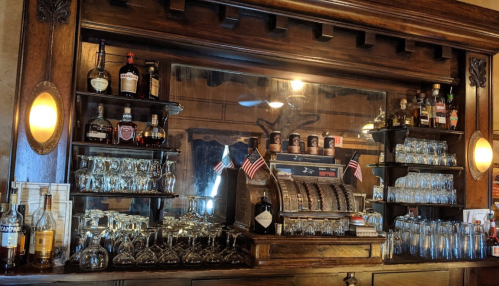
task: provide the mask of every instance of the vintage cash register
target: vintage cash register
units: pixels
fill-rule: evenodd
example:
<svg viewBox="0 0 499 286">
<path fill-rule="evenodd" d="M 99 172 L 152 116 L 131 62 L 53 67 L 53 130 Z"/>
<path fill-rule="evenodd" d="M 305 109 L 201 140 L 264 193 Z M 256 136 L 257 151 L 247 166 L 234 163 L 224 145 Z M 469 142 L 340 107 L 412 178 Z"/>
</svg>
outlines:
<svg viewBox="0 0 499 286">
<path fill-rule="evenodd" d="M 351 215 L 364 210 L 365 195 L 357 194 L 355 188 L 342 182 L 342 177 L 344 166 L 334 162 L 334 158 L 325 156 L 282 153 L 276 153 L 267 162 L 274 176 L 265 168 L 260 169 L 253 179 L 249 179 L 243 170 L 239 170 L 238 175 L 235 201 L 235 218 L 234 227 L 243 232 L 240 240 L 239 247 L 246 255 L 247 263 L 254 266 L 289 265 L 296 265 L 305 262 L 311 265 L 333 265 L 355 261 L 363 263 L 381 263 L 380 248 L 384 238 L 370 238 L 351 236 L 296 236 L 274 235 L 258 235 L 253 233 L 254 225 L 254 209 L 265 191 L 273 209 L 273 223 L 283 223 L 285 218 L 294 219 L 332 220 Z"/>
</svg>

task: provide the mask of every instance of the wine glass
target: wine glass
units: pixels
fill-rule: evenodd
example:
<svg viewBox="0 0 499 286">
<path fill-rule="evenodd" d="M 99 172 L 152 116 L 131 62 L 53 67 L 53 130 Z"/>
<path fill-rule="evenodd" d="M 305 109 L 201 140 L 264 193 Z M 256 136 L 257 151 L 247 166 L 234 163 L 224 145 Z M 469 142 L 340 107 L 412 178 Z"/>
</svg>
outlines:
<svg viewBox="0 0 499 286">
<path fill-rule="evenodd" d="M 120 163 L 121 159 L 119 158 L 107 158 L 109 162 L 109 170 L 105 172 L 104 177 L 104 192 L 115 192 L 119 191 L 120 187 L 120 181 L 121 179 L 119 169 L 120 167 Z"/>
<path fill-rule="evenodd" d="M 128 193 L 132 192 L 133 183 L 133 179 L 135 174 L 135 160 L 130 158 L 122 158 L 120 172 L 120 190 L 123 192 Z"/>
<path fill-rule="evenodd" d="M 161 179 L 161 186 L 162 184 L 161 191 L 162 193 L 166 193 L 173 194 L 174 192 L 174 187 L 176 180 L 176 178 L 171 169 L 172 164 L 176 162 L 174 161 L 167 160 L 164 165 L 165 167 L 165 171 Z"/>
<path fill-rule="evenodd" d="M 208 225 L 206 229 L 208 233 L 209 238 L 209 242 L 211 238 L 212 245 L 207 247 L 208 249 L 208 253 L 204 256 L 203 261 L 204 264 L 215 265 L 219 264 L 223 261 L 223 257 L 219 254 L 215 246 L 215 240 L 221 231 L 221 225 L 216 223 L 213 223 Z"/>
<path fill-rule="evenodd" d="M 149 165 L 149 174 L 148 187 L 150 192 L 156 193 L 160 191 L 159 183 L 162 176 L 161 169 L 161 165 L 159 161 L 160 160 L 152 159 Z"/>
<path fill-rule="evenodd" d="M 104 235 L 104 248 L 108 251 L 109 255 L 113 253 L 113 247 L 115 240 L 116 236 L 116 232 L 114 226 L 114 222 L 115 218 L 119 213 L 115 211 L 104 211 L 104 213 L 108 219 L 108 223 L 107 230 Z"/>
<path fill-rule="evenodd" d="M 84 229 L 92 233 L 92 240 L 90 246 L 83 250 L 80 256 L 79 265 L 81 270 L 88 271 L 97 271 L 106 269 L 108 265 L 108 254 L 106 250 L 100 244 L 100 236 L 106 229 L 106 227 L 100 226 L 91 226 L 91 227 Z"/>
<path fill-rule="evenodd" d="M 160 246 L 158 242 L 158 236 L 159 232 L 163 229 L 161 227 L 157 227 L 155 232 L 154 235 L 154 243 L 150 248 L 150 250 L 154 252 L 157 257 L 159 257 L 160 254 L 163 250 Z"/>
<path fill-rule="evenodd" d="M 235 265 L 242 264 L 243 262 L 243 258 L 237 251 L 236 247 L 236 243 L 237 237 L 241 234 L 237 232 L 232 232 L 231 234 L 233 238 L 233 243 L 232 248 L 228 255 L 224 257 L 224 262 L 231 265 Z"/>
<path fill-rule="evenodd" d="M 75 182 L 78 190 L 83 192 L 84 191 L 89 191 L 89 186 L 91 173 L 88 167 L 89 156 L 82 155 L 78 155 L 78 158 L 80 158 L 80 169 L 78 169 L 75 173 Z"/>
<path fill-rule="evenodd" d="M 93 163 L 92 165 L 92 169 L 90 179 L 91 191 L 96 192 L 102 192 L 104 184 L 103 183 L 104 174 L 106 171 L 106 165 L 103 157 L 97 156 L 93 156 L 92 159 Z"/>
<path fill-rule="evenodd" d="M 74 248 L 74 252 L 72 256 L 69 259 L 70 263 L 73 264 L 79 264 L 80 255 L 85 246 L 85 242 L 86 238 L 83 232 L 82 233 L 83 223 L 83 219 L 84 215 L 83 213 L 79 213 L 72 216 L 78 219 L 78 226 L 76 230 L 76 236 L 73 244 Z"/>
<path fill-rule="evenodd" d="M 192 245 L 190 249 L 187 254 L 183 255 L 182 259 L 182 263 L 187 266 L 199 266 L 201 265 L 203 261 L 203 257 L 196 251 L 196 240 L 198 236 L 201 229 L 199 227 L 195 226 L 190 226 L 192 227 L 186 229 L 188 234 L 192 241 Z"/>
<path fill-rule="evenodd" d="M 149 160 L 141 159 L 137 159 L 138 171 L 135 175 L 133 179 L 133 192 L 138 193 L 145 193 L 149 191 L 148 187 L 149 177 L 148 171 L 149 167 Z"/>
<path fill-rule="evenodd" d="M 178 233 L 178 229 L 174 228 L 164 228 L 164 230 L 167 234 L 168 239 L 167 240 L 167 248 L 163 251 L 160 254 L 158 260 L 159 265 L 164 266 L 175 266 L 179 264 L 180 263 L 180 259 L 176 252 L 175 251 L 172 246 L 173 237 L 172 234 L 177 233 Z"/>
<path fill-rule="evenodd" d="M 113 265 L 119 267 L 127 267 L 135 265 L 134 250 L 133 245 L 127 233 L 126 232 L 122 232 L 123 237 L 123 241 L 120 244 L 116 251 L 118 253 L 113 259 Z M 123 220 L 124 224 L 128 225 L 131 219 L 127 218 L 123 218 Z"/>
<path fill-rule="evenodd" d="M 146 240 L 146 245 L 147 247 L 142 251 L 137 254 L 136 263 L 137 266 L 142 267 L 152 267 L 157 265 L 158 263 L 158 258 L 157 258 L 155 253 L 148 247 L 149 243 L 149 239 L 152 234 L 155 233 L 156 228 L 147 228 L 142 231 L 145 233 L 147 239 Z"/>
</svg>

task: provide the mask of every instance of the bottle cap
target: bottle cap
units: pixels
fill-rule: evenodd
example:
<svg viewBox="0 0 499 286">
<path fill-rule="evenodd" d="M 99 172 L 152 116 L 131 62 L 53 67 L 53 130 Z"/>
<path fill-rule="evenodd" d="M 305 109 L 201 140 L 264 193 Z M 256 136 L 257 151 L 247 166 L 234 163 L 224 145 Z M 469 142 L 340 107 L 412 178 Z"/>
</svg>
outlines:
<svg viewBox="0 0 499 286">
<path fill-rule="evenodd" d="M 40 196 L 42 196 L 49 192 L 49 188 L 46 186 L 41 186 L 39 190 L 40 192 Z"/>
<path fill-rule="evenodd" d="M 131 112 L 131 108 L 129 107 L 124 107 L 124 113 L 130 114 Z"/>
<path fill-rule="evenodd" d="M 129 57 L 135 57 L 134 53 L 130 52 L 127 52 L 126 56 Z"/>
<path fill-rule="evenodd" d="M 400 105 L 406 105 L 407 103 L 407 99 L 401 99 L 400 101 Z"/>
<path fill-rule="evenodd" d="M 440 84 L 433 84 L 433 89 L 440 89 Z"/>
<path fill-rule="evenodd" d="M 151 115 L 152 121 L 153 121 L 158 119 L 157 114 L 153 114 Z"/>
</svg>

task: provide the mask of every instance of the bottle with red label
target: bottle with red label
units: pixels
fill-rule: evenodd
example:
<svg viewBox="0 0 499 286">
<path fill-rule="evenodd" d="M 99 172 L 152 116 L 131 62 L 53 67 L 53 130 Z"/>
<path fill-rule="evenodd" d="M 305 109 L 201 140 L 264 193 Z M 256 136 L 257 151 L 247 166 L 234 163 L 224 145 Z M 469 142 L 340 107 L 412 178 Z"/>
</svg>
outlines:
<svg viewBox="0 0 499 286">
<path fill-rule="evenodd" d="M 120 69 L 119 74 L 119 95 L 126 97 L 137 97 L 138 87 L 139 73 L 138 69 L 134 65 L 134 57 L 135 55 L 131 52 L 127 52 L 127 64 Z"/>
<path fill-rule="evenodd" d="M 135 141 L 137 125 L 133 121 L 132 123 L 131 108 L 129 107 L 125 107 L 123 116 L 121 121 L 117 123 L 116 138 L 116 143 L 119 145 L 134 145 Z"/>
</svg>

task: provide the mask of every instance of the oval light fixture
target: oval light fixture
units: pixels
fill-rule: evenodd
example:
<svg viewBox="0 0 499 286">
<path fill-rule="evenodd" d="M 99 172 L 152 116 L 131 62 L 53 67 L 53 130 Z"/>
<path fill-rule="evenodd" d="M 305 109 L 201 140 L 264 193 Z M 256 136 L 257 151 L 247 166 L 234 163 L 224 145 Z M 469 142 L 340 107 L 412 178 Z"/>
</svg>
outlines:
<svg viewBox="0 0 499 286">
<path fill-rule="evenodd" d="M 484 138 L 479 138 L 475 145 L 474 154 L 475 163 L 477 170 L 483 173 L 484 172 L 489 168 L 492 162 L 492 158 L 493 154 L 491 146 L 488 141 Z"/>
<path fill-rule="evenodd" d="M 30 95 L 30 101 L 26 108 L 25 122 L 25 126 L 28 142 L 33 150 L 38 154 L 45 155 L 51 152 L 57 145 L 62 132 L 64 113 L 62 105 L 62 99 L 58 90 L 52 82 L 44 81 L 38 84 Z"/>
</svg>

